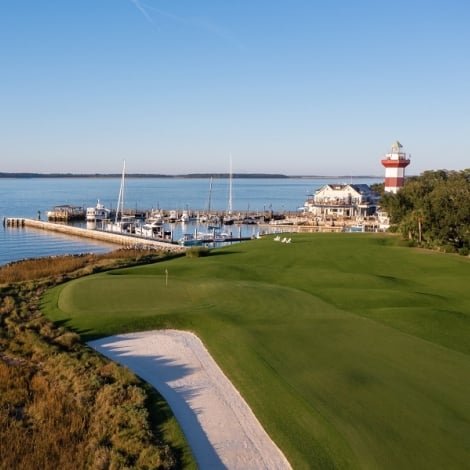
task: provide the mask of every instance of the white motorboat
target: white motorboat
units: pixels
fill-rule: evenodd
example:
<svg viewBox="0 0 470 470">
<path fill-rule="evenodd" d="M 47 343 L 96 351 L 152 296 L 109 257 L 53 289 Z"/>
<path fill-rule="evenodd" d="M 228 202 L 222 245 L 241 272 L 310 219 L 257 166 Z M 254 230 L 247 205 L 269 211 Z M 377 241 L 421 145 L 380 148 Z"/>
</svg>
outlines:
<svg viewBox="0 0 470 470">
<path fill-rule="evenodd" d="M 169 223 L 173 223 L 177 222 L 179 218 L 178 215 L 178 211 L 174 210 L 170 210 L 169 213 L 168 217 L 168 221 Z"/>
<path fill-rule="evenodd" d="M 189 211 L 183 211 L 181 217 L 180 216 L 180 220 L 182 223 L 186 223 L 190 221 L 190 216 L 188 212 Z"/>
<path fill-rule="evenodd" d="M 146 220 L 147 223 L 152 223 L 156 225 L 163 225 L 164 223 L 164 217 L 163 213 L 159 210 L 152 210 L 149 217 Z"/>
<path fill-rule="evenodd" d="M 160 221 L 155 220 L 153 221 L 148 221 L 144 224 L 140 226 L 136 227 L 135 233 L 142 236 L 146 238 L 160 239 L 165 240 L 171 240 L 171 236 L 172 234 L 170 230 L 165 230 L 164 226 Z"/>
<path fill-rule="evenodd" d="M 105 224 L 104 230 L 108 231 L 120 233 L 136 233 L 137 228 L 139 224 L 134 215 L 122 215 L 120 219 L 112 223 Z"/>
<path fill-rule="evenodd" d="M 178 244 L 182 246 L 200 246 L 204 245 L 204 240 L 199 238 L 194 235 L 189 233 L 185 233 L 178 241 Z"/>
<path fill-rule="evenodd" d="M 86 222 L 99 222 L 110 218 L 111 214 L 111 209 L 107 208 L 101 203 L 99 199 L 95 207 L 88 207 L 86 210 Z"/>
</svg>

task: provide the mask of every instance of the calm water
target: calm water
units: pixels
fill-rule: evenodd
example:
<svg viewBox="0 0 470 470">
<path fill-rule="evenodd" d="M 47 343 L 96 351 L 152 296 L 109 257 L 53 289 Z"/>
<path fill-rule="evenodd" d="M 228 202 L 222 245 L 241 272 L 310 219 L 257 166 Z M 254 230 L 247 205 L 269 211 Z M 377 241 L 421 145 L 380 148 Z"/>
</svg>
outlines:
<svg viewBox="0 0 470 470">
<path fill-rule="evenodd" d="M 56 205 L 63 204 L 79 205 L 84 207 L 95 206 L 98 199 L 109 208 L 116 208 L 121 182 L 120 178 L 33 178 L 29 179 L 0 179 L 0 217 L 16 217 L 37 218 L 39 211 L 44 220 L 47 211 Z M 156 208 L 197 211 L 207 210 L 209 202 L 212 210 L 226 210 L 229 206 L 229 179 L 213 179 L 211 189 L 209 179 L 152 178 L 128 178 L 125 185 L 124 204 L 126 208 L 139 210 Z M 303 178 L 294 179 L 234 179 L 232 185 L 232 207 L 234 212 L 257 211 L 272 210 L 276 212 L 296 210 L 303 205 L 307 195 L 327 183 L 341 183 L 345 180 Z M 2 226 L 0 233 L 0 265 L 19 259 L 69 253 L 98 252 L 109 251 L 117 246 L 29 229 L 7 228 Z M 352 183 L 362 183 L 371 184 L 380 181 L 376 179 L 353 179 Z M 243 229 L 254 231 L 254 227 Z"/>
</svg>

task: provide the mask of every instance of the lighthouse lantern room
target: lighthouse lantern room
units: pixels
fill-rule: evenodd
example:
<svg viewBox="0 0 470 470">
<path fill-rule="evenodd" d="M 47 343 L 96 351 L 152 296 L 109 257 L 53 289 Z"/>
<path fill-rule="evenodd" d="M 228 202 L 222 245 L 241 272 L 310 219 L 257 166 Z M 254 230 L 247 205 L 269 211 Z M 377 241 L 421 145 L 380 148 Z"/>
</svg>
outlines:
<svg viewBox="0 0 470 470">
<path fill-rule="evenodd" d="M 410 164 L 410 160 L 402 149 L 404 148 L 397 140 L 392 146 L 390 154 L 388 152 L 381 161 L 382 164 L 385 168 L 385 185 L 384 190 L 387 192 L 391 192 L 396 193 L 400 188 L 404 186 L 404 182 L 405 168 Z"/>
</svg>

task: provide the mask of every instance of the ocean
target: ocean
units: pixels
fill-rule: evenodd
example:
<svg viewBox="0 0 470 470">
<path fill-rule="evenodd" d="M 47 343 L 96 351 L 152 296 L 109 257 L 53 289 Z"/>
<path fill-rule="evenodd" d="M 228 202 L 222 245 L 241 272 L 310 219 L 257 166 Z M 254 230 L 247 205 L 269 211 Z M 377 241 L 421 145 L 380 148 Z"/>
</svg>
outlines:
<svg viewBox="0 0 470 470">
<path fill-rule="evenodd" d="M 78 178 L 59 178 L 0 178 L 0 217 L 18 217 L 47 219 L 46 214 L 53 206 L 67 204 L 85 207 L 95 206 L 99 199 L 108 208 L 116 208 L 122 179 L 98 177 Z M 128 209 L 145 210 L 155 209 L 174 210 L 203 211 L 208 209 L 209 203 L 212 210 L 227 210 L 229 206 L 229 180 L 225 178 L 211 180 L 208 178 L 126 178 L 124 193 L 124 207 Z M 306 197 L 324 184 L 345 183 L 360 183 L 371 184 L 383 181 L 376 178 L 347 179 L 319 178 L 233 178 L 232 183 L 232 193 L 231 204 L 234 213 L 273 211 L 275 212 L 294 211 L 303 206 Z M 22 259 L 64 254 L 76 254 L 88 252 L 99 253 L 115 249 L 116 245 L 77 238 L 26 228 L 16 228 L 2 226 L 0 233 L 0 265 Z M 249 236 L 256 231 L 256 226 L 243 227 L 243 236 Z M 189 228 L 177 224 L 175 239 L 178 235 Z"/>
</svg>

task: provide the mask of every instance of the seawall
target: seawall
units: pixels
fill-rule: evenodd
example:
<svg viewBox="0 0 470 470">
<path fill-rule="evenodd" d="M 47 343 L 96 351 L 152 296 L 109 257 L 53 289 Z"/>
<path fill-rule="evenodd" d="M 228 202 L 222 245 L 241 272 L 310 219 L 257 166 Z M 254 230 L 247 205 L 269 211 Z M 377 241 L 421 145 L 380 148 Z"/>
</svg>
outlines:
<svg viewBox="0 0 470 470">
<path fill-rule="evenodd" d="M 29 227 L 42 230 L 57 232 L 62 234 L 92 239 L 114 244 L 127 247 L 149 247 L 160 250 L 171 252 L 184 252 L 187 248 L 183 246 L 177 245 L 171 243 L 140 237 L 118 233 L 94 230 L 56 223 L 26 218 L 7 218 L 3 220 L 3 224 L 7 226 L 18 227 Z"/>
</svg>

